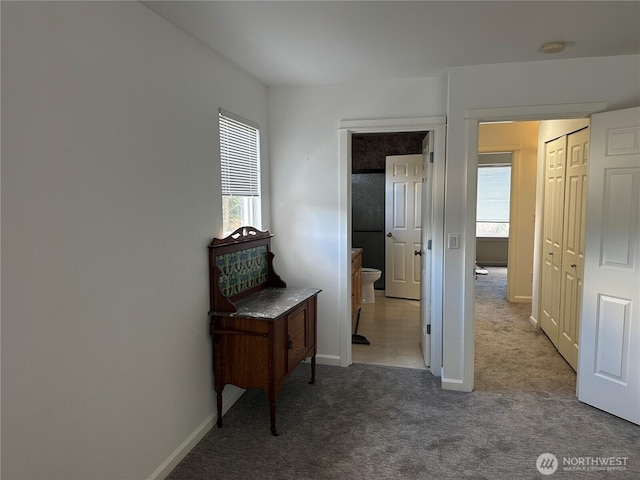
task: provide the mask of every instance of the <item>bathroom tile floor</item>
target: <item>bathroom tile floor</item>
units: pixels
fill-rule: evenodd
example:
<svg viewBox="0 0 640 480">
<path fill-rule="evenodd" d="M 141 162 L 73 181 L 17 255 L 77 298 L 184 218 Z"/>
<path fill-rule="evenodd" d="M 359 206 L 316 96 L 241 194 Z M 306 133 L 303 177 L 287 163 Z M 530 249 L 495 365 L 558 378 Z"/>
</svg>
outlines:
<svg viewBox="0 0 640 480">
<path fill-rule="evenodd" d="M 420 330 L 419 319 L 420 305 L 419 301 L 391 298 L 385 297 L 383 291 L 376 290 L 376 303 L 362 305 L 362 311 L 358 330 L 358 334 L 366 337 L 371 344 L 367 345 L 352 344 L 352 363 L 374 364 L 419 369 L 426 369 L 423 359 L 420 343 Z M 353 333 L 356 319 L 354 315 L 352 327 Z"/>
</svg>

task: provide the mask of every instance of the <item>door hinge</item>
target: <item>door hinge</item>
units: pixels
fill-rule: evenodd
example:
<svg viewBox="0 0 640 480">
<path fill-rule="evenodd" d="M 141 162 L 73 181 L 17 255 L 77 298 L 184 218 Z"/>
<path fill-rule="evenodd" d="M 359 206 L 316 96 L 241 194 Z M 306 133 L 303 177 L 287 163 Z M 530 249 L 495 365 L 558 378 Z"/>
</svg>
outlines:
<svg viewBox="0 0 640 480">
<path fill-rule="evenodd" d="M 430 238 L 427 242 L 427 250 L 432 250 L 432 241 Z"/>
<path fill-rule="evenodd" d="M 427 324 L 426 329 L 427 334 L 430 335 L 431 333 L 431 324 Z"/>
<path fill-rule="evenodd" d="M 434 152 L 430 152 L 429 155 L 429 161 L 430 163 L 434 163 Z"/>
</svg>

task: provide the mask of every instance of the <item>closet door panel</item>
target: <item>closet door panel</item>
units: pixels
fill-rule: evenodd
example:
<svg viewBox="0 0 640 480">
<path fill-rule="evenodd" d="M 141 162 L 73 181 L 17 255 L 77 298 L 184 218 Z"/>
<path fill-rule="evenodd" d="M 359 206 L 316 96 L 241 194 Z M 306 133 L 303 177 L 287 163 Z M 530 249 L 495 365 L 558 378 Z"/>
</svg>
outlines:
<svg viewBox="0 0 640 480">
<path fill-rule="evenodd" d="M 565 181 L 562 247 L 560 306 L 558 349 L 573 369 L 577 370 L 579 328 L 584 262 L 584 242 L 585 234 L 587 169 L 589 152 L 589 128 L 567 135 L 567 157 L 565 175 Z"/>
<path fill-rule="evenodd" d="M 558 346 L 559 329 L 561 277 L 562 236 L 564 208 L 566 136 L 564 136 L 545 144 L 545 178 L 543 224 L 543 253 L 541 283 L 541 327 L 545 333 L 556 347 Z"/>
</svg>

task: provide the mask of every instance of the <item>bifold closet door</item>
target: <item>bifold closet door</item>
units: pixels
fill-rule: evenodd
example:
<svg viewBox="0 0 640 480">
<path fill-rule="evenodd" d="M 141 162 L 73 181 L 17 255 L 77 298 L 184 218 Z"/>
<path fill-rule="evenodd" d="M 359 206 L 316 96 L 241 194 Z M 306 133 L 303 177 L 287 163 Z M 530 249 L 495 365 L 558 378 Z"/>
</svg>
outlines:
<svg viewBox="0 0 640 480">
<path fill-rule="evenodd" d="M 564 208 L 562 236 L 562 248 L 560 302 L 559 331 L 557 349 L 573 368 L 577 370 L 580 315 L 582 296 L 584 261 L 586 206 L 587 180 L 587 172 L 589 152 L 589 128 L 567 135 L 566 164 L 564 183 Z"/>
<path fill-rule="evenodd" d="M 545 179 L 543 225 L 543 248 L 541 282 L 541 327 L 557 349 L 559 333 L 561 269 L 562 252 L 562 237 L 564 206 L 564 189 L 566 146 L 566 135 L 545 144 Z"/>
</svg>

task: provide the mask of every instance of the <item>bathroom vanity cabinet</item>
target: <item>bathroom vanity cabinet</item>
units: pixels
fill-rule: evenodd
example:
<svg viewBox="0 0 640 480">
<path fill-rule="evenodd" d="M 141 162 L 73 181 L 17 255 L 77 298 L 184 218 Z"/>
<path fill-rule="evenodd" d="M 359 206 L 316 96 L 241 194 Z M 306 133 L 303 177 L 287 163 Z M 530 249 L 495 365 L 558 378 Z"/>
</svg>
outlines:
<svg viewBox="0 0 640 480">
<path fill-rule="evenodd" d="M 362 269 L 362 248 L 354 248 L 352 251 L 351 276 L 351 284 L 352 290 L 351 294 L 352 312 L 356 310 L 358 306 L 362 303 L 362 293 L 361 289 L 362 285 L 361 279 Z"/>
</svg>

